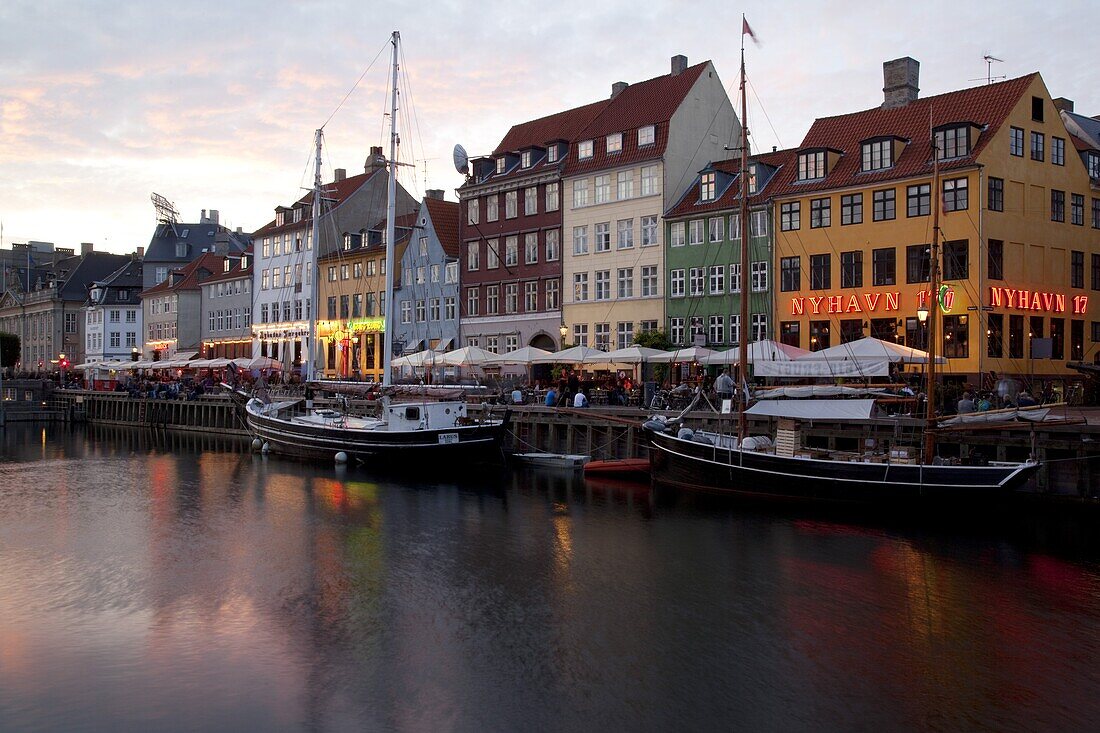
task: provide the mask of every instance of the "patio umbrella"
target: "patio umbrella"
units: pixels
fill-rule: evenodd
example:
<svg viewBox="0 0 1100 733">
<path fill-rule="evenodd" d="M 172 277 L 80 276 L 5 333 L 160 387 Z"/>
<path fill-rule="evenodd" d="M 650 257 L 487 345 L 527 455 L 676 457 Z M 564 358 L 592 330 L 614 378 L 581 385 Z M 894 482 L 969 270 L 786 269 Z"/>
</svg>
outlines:
<svg viewBox="0 0 1100 733">
<path fill-rule="evenodd" d="M 612 363 L 633 364 L 638 364 L 656 360 L 653 357 L 661 356 L 669 352 L 663 350 L 635 345 L 609 352 L 601 360 Z"/>
<path fill-rule="evenodd" d="M 790 361 L 812 353 L 800 348 L 772 340 L 762 340 L 750 343 L 748 347 L 747 358 L 748 363 L 753 364 L 759 361 Z M 739 361 L 739 346 L 728 350 L 712 354 L 699 359 L 700 363 L 708 365 L 736 365 Z"/>
<path fill-rule="evenodd" d="M 442 364 L 450 366 L 479 366 L 491 361 L 497 355 L 493 353 L 476 346 L 468 346 L 452 351 L 448 352 L 442 355 L 441 360 Z"/>
<path fill-rule="evenodd" d="M 650 359 L 651 362 L 668 363 L 700 361 L 704 357 L 714 354 L 713 350 L 702 347 L 689 347 L 663 353 Z"/>
<path fill-rule="evenodd" d="M 533 363 L 535 359 L 547 356 L 551 354 L 551 352 L 532 346 L 525 346 L 505 354 L 494 355 L 486 361 L 485 365 L 529 365 Z"/>
<path fill-rule="evenodd" d="M 396 358 L 391 361 L 391 366 L 396 367 L 407 367 L 416 368 L 428 366 L 442 365 L 442 353 L 430 350 L 423 350 L 400 357 Z"/>
<path fill-rule="evenodd" d="M 872 337 L 866 337 L 860 339 L 807 354 L 800 359 L 810 361 L 823 360 L 834 361 L 841 360 L 886 359 L 890 362 L 901 362 L 911 364 L 928 364 L 928 352 Z M 947 364 L 946 358 L 939 356 L 936 360 L 936 364 Z"/>
<path fill-rule="evenodd" d="M 533 359 L 532 364 L 553 364 L 557 363 L 572 364 L 590 364 L 606 362 L 607 352 L 584 346 L 574 346 L 574 347 Z"/>
</svg>

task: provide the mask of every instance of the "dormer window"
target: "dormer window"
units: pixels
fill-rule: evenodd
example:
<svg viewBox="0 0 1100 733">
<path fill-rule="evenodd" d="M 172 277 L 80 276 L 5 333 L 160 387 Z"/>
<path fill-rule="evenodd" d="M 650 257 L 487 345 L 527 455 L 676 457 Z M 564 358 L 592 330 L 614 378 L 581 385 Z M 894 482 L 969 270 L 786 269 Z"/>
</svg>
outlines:
<svg viewBox="0 0 1100 733">
<path fill-rule="evenodd" d="M 228 273 L 231 268 L 231 260 L 228 258 L 226 258 L 223 263 L 223 272 Z"/>
<path fill-rule="evenodd" d="M 532 151 L 524 151 L 521 155 L 521 166 L 526 169 L 531 167 L 533 163 L 533 155 Z"/>
<path fill-rule="evenodd" d="M 655 126 L 649 125 L 638 129 L 638 146 L 652 145 L 655 141 Z"/>
<path fill-rule="evenodd" d="M 126 289 L 120 289 L 118 292 L 118 301 L 128 301 L 130 292 Z"/>
<path fill-rule="evenodd" d="M 893 139 L 882 139 L 869 141 L 862 144 L 862 157 L 861 172 L 867 172 L 890 168 L 893 164 Z"/>
<path fill-rule="evenodd" d="M 814 180 L 824 178 L 826 174 L 826 154 L 824 150 L 808 152 L 799 154 L 799 162 L 798 181 Z"/>
<path fill-rule="evenodd" d="M 504 157 L 496 159 L 496 173 L 499 174 L 503 173 L 505 170 L 506 161 Z"/>
<path fill-rule="evenodd" d="M 285 221 L 285 212 L 279 209 L 276 213 L 275 222 L 276 226 L 280 226 L 284 225 Z"/>
<path fill-rule="evenodd" d="M 748 166 L 748 176 L 747 187 L 749 195 L 757 193 L 757 168 L 755 164 Z"/>
<path fill-rule="evenodd" d="M 1100 153 L 1089 151 L 1086 157 L 1086 164 L 1088 172 L 1090 178 L 1095 179 L 1100 179 Z"/>
<path fill-rule="evenodd" d="M 548 147 L 547 154 L 547 160 L 551 163 L 556 162 L 559 158 L 559 149 L 557 144 L 554 144 Z"/>
<path fill-rule="evenodd" d="M 300 207 L 294 209 L 293 216 L 293 221 L 296 223 L 301 221 L 302 217 L 302 210 Z"/>
<path fill-rule="evenodd" d="M 177 243 L 175 247 L 175 252 L 176 256 L 181 258 L 187 256 L 187 243 Z"/>
<path fill-rule="evenodd" d="M 343 250 L 350 250 L 352 247 L 352 235 L 348 233 L 343 233 Z"/>
<path fill-rule="evenodd" d="M 586 140 L 578 143 L 578 158 L 582 160 L 593 158 L 593 151 L 594 145 L 593 140 Z"/>
<path fill-rule="evenodd" d="M 712 172 L 702 174 L 700 181 L 700 199 L 703 201 L 713 201 L 716 196 L 716 174 Z"/>
<path fill-rule="evenodd" d="M 621 152 L 622 149 L 623 137 L 622 133 L 614 133 L 606 136 L 606 148 L 608 153 Z"/>
<path fill-rule="evenodd" d="M 970 146 L 969 125 L 961 124 L 941 128 L 934 131 L 934 143 L 939 160 L 951 159 L 970 155 Z"/>
</svg>

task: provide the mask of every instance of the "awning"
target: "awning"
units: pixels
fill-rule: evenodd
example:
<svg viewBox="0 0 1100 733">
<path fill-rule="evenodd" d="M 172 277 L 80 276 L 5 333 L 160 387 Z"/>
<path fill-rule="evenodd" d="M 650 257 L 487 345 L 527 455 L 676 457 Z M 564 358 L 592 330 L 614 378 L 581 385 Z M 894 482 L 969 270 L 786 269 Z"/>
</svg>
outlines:
<svg viewBox="0 0 1100 733">
<path fill-rule="evenodd" d="M 886 396 L 895 396 L 889 390 L 878 388 L 862 388 L 833 385 L 801 385 L 797 386 L 789 386 L 758 390 L 754 395 L 755 399 L 761 400 L 787 398 L 815 398 L 844 396 L 849 397 L 866 397 L 871 395 Z"/>
<path fill-rule="evenodd" d="M 819 378 L 850 377 L 860 378 L 889 376 L 889 360 L 885 357 L 877 358 L 841 359 L 817 359 L 801 358 L 790 361 L 762 361 L 754 364 L 754 372 L 755 376 L 805 378 L 815 377 Z"/>
<path fill-rule="evenodd" d="M 875 401 L 871 399 L 810 399 L 806 400 L 768 400 L 755 403 L 745 412 L 749 415 L 783 417 L 807 420 L 863 420 L 872 418 L 875 413 Z"/>
</svg>

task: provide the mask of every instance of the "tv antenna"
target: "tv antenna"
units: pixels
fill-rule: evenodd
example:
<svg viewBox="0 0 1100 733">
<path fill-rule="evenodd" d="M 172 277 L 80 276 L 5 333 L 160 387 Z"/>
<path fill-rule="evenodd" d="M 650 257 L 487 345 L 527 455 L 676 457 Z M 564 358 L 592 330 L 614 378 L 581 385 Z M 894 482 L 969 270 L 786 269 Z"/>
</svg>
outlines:
<svg viewBox="0 0 1100 733">
<path fill-rule="evenodd" d="M 438 158 L 423 158 L 421 161 L 423 168 L 422 178 L 425 192 L 428 188 L 428 163 L 437 159 Z"/>
<path fill-rule="evenodd" d="M 167 200 L 163 195 L 153 192 L 150 197 L 155 209 L 158 223 L 173 225 L 179 222 L 179 214 L 173 203 Z"/>
<path fill-rule="evenodd" d="M 991 67 L 993 62 L 1004 63 L 1003 60 L 986 53 L 983 58 L 987 66 L 987 75 L 984 79 L 988 85 L 996 81 L 1007 79 L 1007 75 L 1000 75 L 996 76 L 992 75 Z M 982 81 L 981 77 L 976 79 L 971 79 L 968 81 Z"/>
</svg>

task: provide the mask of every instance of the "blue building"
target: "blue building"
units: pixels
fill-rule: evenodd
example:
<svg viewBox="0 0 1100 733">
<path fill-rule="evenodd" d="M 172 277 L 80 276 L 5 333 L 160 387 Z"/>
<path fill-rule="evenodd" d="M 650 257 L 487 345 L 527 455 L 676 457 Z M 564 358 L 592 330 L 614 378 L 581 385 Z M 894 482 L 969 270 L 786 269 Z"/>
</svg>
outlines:
<svg viewBox="0 0 1100 733">
<path fill-rule="evenodd" d="M 458 306 L 459 284 L 459 203 L 444 201 L 442 190 L 428 190 L 420 207 L 410 241 L 401 258 L 400 269 L 400 284 L 396 286 L 393 325 L 395 340 L 395 355 L 407 354 L 426 349 L 445 350 L 457 348 L 459 327 Z"/>
</svg>

